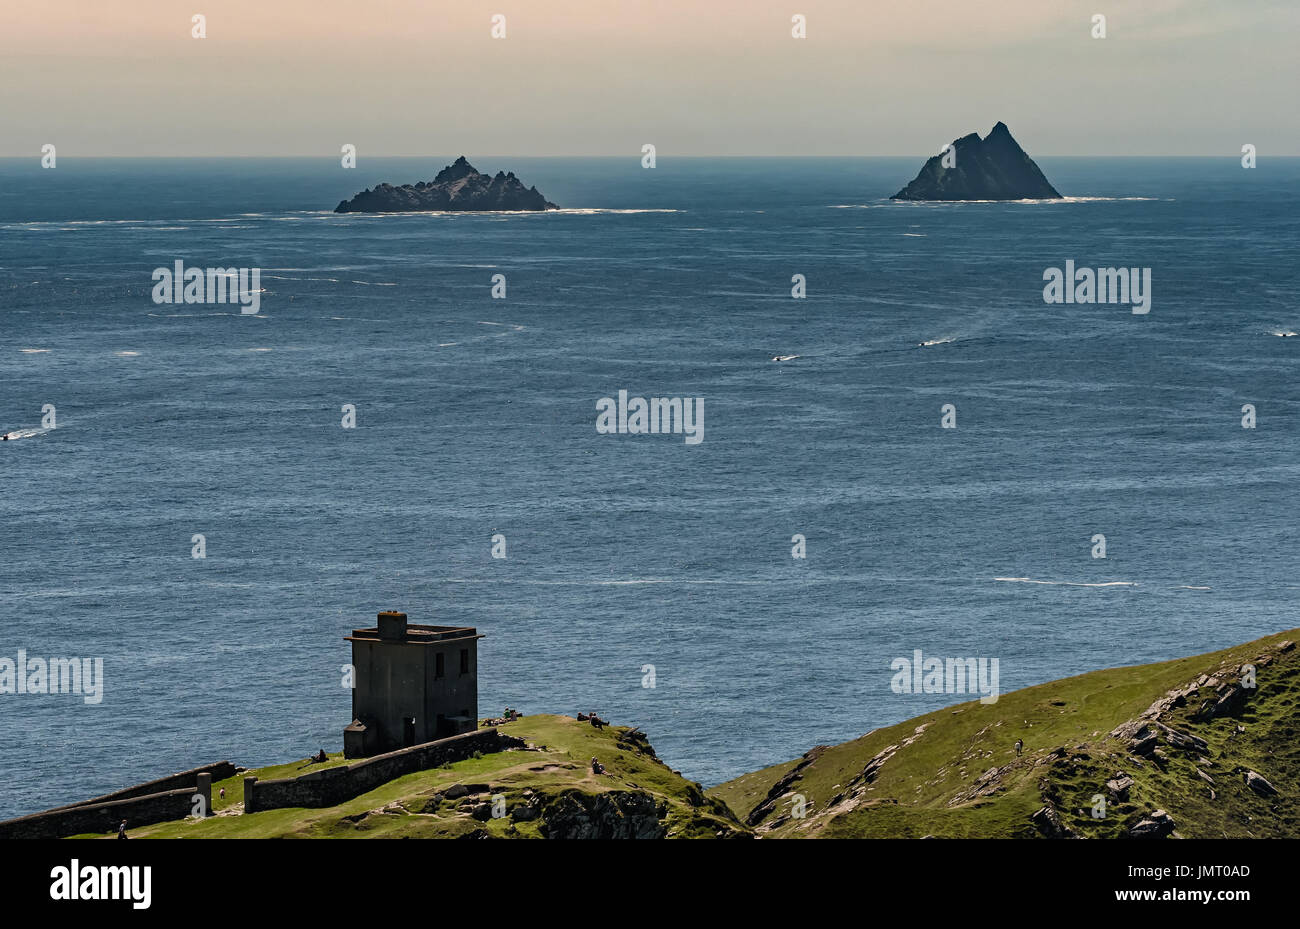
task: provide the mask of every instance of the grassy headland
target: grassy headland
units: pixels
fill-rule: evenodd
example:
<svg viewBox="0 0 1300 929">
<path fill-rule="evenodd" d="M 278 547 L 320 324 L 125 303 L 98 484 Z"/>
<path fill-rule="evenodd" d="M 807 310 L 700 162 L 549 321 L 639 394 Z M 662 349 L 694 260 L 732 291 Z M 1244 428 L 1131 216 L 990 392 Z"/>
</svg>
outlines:
<svg viewBox="0 0 1300 929">
<path fill-rule="evenodd" d="M 132 830 L 132 836 L 165 838 L 546 837 L 1006 837 L 1294 837 L 1300 834 L 1300 738 L 1300 650 L 1298 629 L 1221 651 L 1149 665 L 1100 670 L 1004 694 L 995 704 L 963 703 L 878 730 L 840 745 L 815 747 L 802 757 L 737 778 L 706 792 L 662 763 L 643 734 L 625 727 L 596 728 L 567 716 L 527 715 L 501 728 L 529 748 L 503 751 L 400 777 L 334 808 L 288 808 L 243 815 L 243 774 L 213 785 L 215 817 L 167 822 Z M 299 761 L 247 772 L 265 780 L 319 770 L 323 765 Z M 589 762 L 595 756 L 606 770 L 596 775 Z M 349 763 L 335 754 L 323 766 Z"/>
</svg>

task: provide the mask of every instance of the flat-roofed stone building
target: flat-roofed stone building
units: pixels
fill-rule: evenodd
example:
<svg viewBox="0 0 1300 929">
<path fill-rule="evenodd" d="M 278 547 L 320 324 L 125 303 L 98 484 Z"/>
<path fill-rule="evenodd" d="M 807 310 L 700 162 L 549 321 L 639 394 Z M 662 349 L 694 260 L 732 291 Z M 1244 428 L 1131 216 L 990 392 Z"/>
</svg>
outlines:
<svg viewBox="0 0 1300 929">
<path fill-rule="evenodd" d="M 379 613 L 376 628 L 357 629 L 344 639 L 351 642 L 354 673 L 352 722 L 344 731 L 344 754 L 350 758 L 370 756 L 475 730 L 477 726 L 477 640 L 482 637 L 473 627 L 408 624 L 406 613 L 387 611 Z"/>
</svg>

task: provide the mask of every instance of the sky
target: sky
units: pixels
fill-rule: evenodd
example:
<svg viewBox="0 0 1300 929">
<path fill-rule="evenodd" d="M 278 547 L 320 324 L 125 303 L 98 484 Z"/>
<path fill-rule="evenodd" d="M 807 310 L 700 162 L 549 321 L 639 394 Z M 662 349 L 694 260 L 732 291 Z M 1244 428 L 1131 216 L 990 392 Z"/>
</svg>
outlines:
<svg viewBox="0 0 1300 929">
<path fill-rule="evenodd" d="M 361 157 L 463 151 L 489 156 L 637 155 L 650 142 L 660 155 L 927 155 L 956 137 L 1005 121 L 1031 155 L 1237 155 L 1247 142 L 1266 155 L 1299 155 L 1300 0 L 605 0 L 63 0 L 3 0 L 0 4 L 0 156 L 39 156 L 43 144 L 56 144 L 58 156 L 333 156 L 352 143 Z M 791 37 L 795 14 L 806 17 L 806 38 Z M 205 16 L 206 38 L 192 37 L 194 14 Z M 1106 38 L 1093 38 L 1096 13 L 1106 15 Z M 496 14 L 505 16 L 505 38 L 490 35 Z"/>
</svg>

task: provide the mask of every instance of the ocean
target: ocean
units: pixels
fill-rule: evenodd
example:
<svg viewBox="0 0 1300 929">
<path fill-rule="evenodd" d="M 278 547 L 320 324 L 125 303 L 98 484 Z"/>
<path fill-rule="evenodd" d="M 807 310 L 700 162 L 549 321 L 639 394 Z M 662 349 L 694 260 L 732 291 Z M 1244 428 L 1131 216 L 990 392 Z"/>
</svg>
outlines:
<svg viewBox="0 0 1300 929">
<path fill-rule="evenodd" d="M 420 622 L 478 627 L 480 714 L 589 712 L 644 730 L 665 761 L 706 786 L 976 695 L 894 693 L 892 660 L 913 655 L 998 658 L 1002 692 L 1090 670 L 1207 652 L 1297 625 L 1296 492 L 1300 463 L 1299 329 L 1300 159 L 1174 158 L 1037 158 L 1065 203 L 889 203 L 924 158 L 670 159 L 644 170 L 639 159 L 474 158 L 481 171 L 511 170 L 566 210 L 547 214 L 333 215 L 333 206 L 369 185 L 431 178 L 455 153 L 433 158 L 367 159 L 347 171 L 334 159 L 112 159 L 0 159 L 0 427 L 21 437 L 0 445 L 0 656 L 103 658 L 103 702 L 66 694 L 0 694 L 0 818 L 21 815 L 222 758 L 253 767 L 338 749 L 350 715 L 345 634 L 393 608 Z M 228 305 L 154 303 L 152 271 L 185 265 L 262 269 L 258 315 Z M 702 399 L 704 438 L 597 433 L 596 402 L 619 394 Z M 1121 304 L 1045 304 L 1043 272 L 1063 265 L 1151 268 L 1150 313 Z M 956 428 L 941 428 L 943 405 L 955 408 Z"/>
</svg>

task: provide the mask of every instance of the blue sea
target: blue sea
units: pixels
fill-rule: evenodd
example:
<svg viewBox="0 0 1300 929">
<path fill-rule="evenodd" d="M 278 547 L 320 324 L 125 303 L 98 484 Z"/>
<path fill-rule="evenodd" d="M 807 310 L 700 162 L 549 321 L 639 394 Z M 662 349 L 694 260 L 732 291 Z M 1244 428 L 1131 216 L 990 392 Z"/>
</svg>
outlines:
<svg viewBox="0 0 1300 929">
<path fill-rule="evenodd" d="M 474 158 L 481 171 L 512 170 L 566 210 L 547 214 L 333 215 L 335 204 L 374 183 L 427 180 L 459 153 L 424 159 L 364 159 L 351 171 L 333 159 L 125 160 L 0 160 L 0 427 L 22 437 L 0 444 L 0 657 L 102 657 L 106 684 L 100 705 L 66 694 L 0 694 L 0 818 L 29 813 L 221 758 L 252 767 L 339 749 L 351 698 L 341 681 L 349 631 L 394 608 L 415 622 L 475 625 L 480 632 L 480 714 L 587 712 L 644 729 L 665 761 L 707 786 L 972 696 L 893 693 L 891 660 L 914 655 L 999 658 L 1002 692 L 1090 670 L 1197 654 L 1300 625 L 1296 491 L 1300 481 L 1300 336 L 1300 226 L 1300 159 L 1108 159 L 1038 158 L 1066 202 L 910 204 L 885 200 L 914 176 L 924 158 L 659 159 Z M 1043 271 L 1070 260 L 1080 267 L 1150 267 L 1151 313 L 1116 304 L 1045 304 Z M 185 265 L 262 269 L 258 315 L 232 305 L 154 304 L 152 270 Z M 618 395 L 703 398 L 705 437 L 597 434 L 596 401 Z M 942 405 L 955 406 L 957 429 L 941 429 Z M 806 276 L 806 298 L 791 298 L 792 276 Z M 507 297 L 492 298 L 493 275 L 506 275 Z M 493 535 L 505 535 L 507 558 L 491 557 Z M 355 404 L 356 428 L 342 428 L 343 405 Z M 1257 428 L 1242 428 L 1243 405 L 1255 406 Z M 807 558 L 792 558 L 793 535 L 805 536 Z M 44 405 L 55 406 L 56 429 L 42 429 Z"/>
</svg>

